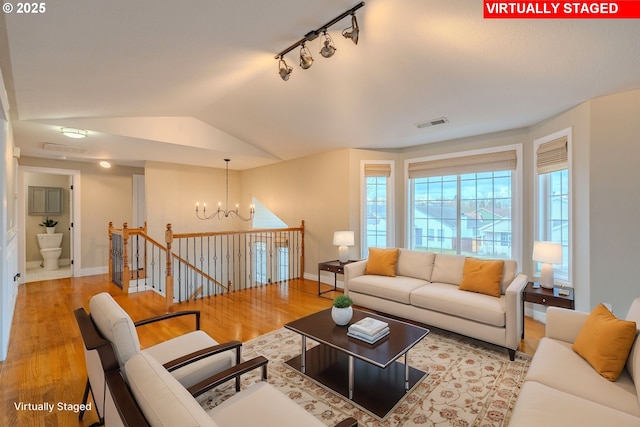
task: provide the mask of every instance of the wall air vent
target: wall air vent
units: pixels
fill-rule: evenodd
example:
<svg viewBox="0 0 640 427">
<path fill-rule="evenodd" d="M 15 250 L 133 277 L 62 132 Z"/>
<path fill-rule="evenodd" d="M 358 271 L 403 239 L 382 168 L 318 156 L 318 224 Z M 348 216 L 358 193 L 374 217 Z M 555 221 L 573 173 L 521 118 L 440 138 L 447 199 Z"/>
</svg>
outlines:
<svg viewBox="0 0 640 427">
<path fill-rule="evenodd" d="M 448 123 L 448 119 L 445 117 L 441 117 L 439 118 L 438 118 L 416 124 L 416 127 L 422 129 L 420 128 L 425 128 L 443 124 Z"/>
<path fill-rule="evenodd" d="M 68 153 L 83 154 L 88 152 L 88 148 L 84 147 L 78 147 L 52 143 L 44 143 L 42 148 L 46 151 L 51 151 L 55 152 Z"/>
</svg>

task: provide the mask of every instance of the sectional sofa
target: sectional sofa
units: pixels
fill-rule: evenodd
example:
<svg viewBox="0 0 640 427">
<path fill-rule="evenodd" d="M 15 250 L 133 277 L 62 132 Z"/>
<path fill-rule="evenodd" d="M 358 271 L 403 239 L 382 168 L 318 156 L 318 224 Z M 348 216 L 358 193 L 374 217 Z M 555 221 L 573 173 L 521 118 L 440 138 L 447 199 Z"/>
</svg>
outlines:
<svg viewBox="0 0 640 427">
<path fill-rule="evenodd" d="M 613 338 L 615 331 L 594 330 L 599 327 L 587 323 L 592 313 L 588 313 L 553 307 L 547 309 L 545 337 L 539 343 L 510 419 L 509 427 L 560 426 L 567 427 L 640 426 L 640 339 L 637 334 L 637 328 L 640 324 L 640 298 L 634 301 L 626 317 L 627 321 L 635 322 L 635 331 L 631 332 L 631 349 L 617 349 L 615 343 L 620 341 L 620 337 Z M 603 346 L 603 350 L 614 349 L 604 358 L 591 359 L 605 377 L 589 362 L 574 350 L 574 345 L 583 332 L 584 327 L 600 339 L 611 339 L 611 342 L 604 341 L 589 343 L 592 347 Z M 622 369 L 617 379 L 609 370 L 612 355 L 618 355 Z M 612 319 L 607 319 L 608 324 L 622 323 Z M 596 352 L 597 348 L 589 348 L 589 352 Z"/>
<path fill-rule="evenodd" d="M 483 283 L 478 283 L 481 292 L 464 290 L 459 287 L 472 260 L 462 255 L 438 254 L 424 251 L 397 249 L 397 258 L 394 266 L 381 274 L 369 274 L 367 266 L 373 262 L 371 254 L 377 254 L 376 249 L 371 248 L 369 259 L 346 264 L 344 270 L 344 291 L 356 305 L 454 332 L 507 348 L 512 361 L 518 347 L 522 331 L 522 313 L 521 292 L 527 281 L 527 275 L 517 274 L 517 263 L 513 260 L 505 260 L 493 296 L 482 292 Z M 464 283 L 473 282 L 468 275 Z"/>
</svg>

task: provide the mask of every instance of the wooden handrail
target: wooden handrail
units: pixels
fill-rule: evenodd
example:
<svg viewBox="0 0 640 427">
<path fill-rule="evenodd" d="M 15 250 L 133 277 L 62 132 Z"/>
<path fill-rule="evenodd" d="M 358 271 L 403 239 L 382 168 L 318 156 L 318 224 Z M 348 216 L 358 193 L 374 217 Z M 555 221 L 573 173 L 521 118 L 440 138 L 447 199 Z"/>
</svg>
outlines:
<svg viewBox="0 0 640 427">
<path fill-rule="evenodd" d="M 113 223 L 109 221 L 109 276 L 113 277 L 112 265 L 113 247 L 113 234 L 122 235 L 123 241 L 122 255 L 123 265 L 122 290 L 128 292 L 130 278 L 129 273 L 127 246 L 130 236 L 137 235 L 143 238 L 153 246 L 166 252 L 166 282 L 165 295 L 167 312 L 173 304 L 174 289 L 173 265 L 174 260 L 182 264 L 213 284 L 229 292 L 232 288 L 231 282 L 225 285 L 192 263 L 172 251 L 172 245 L 175 239 L 182 239 L 223 236 L 244 235 L 259 235 L 263 233 L 275 234 L 280 233 L 299 232 L 301 236 L 300 271 L 304 271 L 304 219 L 299 227 L 294 227 L 275 229 L 254 229 L 234 231 L 187 233 L 174 233 L 171 224 L 166 224 L 165 239 L 166 246 L 150 237 L 147 233 L 147 224 L 140 228 L 129 228 L 126 222 L 121 229 L 113 227 Z M 194 297 L 203 292 L 202 284 L 190 297 Z"/>
</svg>

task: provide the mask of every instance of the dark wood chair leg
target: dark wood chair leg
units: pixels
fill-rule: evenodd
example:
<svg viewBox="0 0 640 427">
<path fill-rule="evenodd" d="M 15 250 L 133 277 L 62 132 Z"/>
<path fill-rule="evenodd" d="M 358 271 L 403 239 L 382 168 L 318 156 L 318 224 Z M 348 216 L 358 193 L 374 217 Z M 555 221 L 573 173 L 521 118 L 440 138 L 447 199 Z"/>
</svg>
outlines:
<svg viewBox="0 0 640 427">
<path fill-rule="evenodd" d="M 516 350 L 512 349 L 508 349 L 508 351 L 509 357 L 511 361 L 514 361 L 515 359 Z"/>
<path fill-rule="evenodd" d="M 84 393 L 84 395 L 83 393 L 82 406 L 80 407 L 84 408 L 87 402 L 89 393 L 90 391 L 90 383 L 88 377 L 87 380 Z M 84 415 L 85 410 L 81 409 L 79 413 L 79 420 L 82 420 Z"/>
</svg>

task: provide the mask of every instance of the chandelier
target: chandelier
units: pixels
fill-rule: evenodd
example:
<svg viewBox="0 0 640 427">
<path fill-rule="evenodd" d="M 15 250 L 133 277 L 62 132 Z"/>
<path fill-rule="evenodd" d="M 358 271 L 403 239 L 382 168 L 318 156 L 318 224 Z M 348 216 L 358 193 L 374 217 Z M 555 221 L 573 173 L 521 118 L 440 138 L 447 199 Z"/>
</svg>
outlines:
<svg viewBox="0 0 640 427">
<path fill-rule="evenodd" d="M 239 206 L 237 203 L 234 210 L 228 210 L 229 194 L 229 165 L 230 159 L 223 159 L 226 163 L 226 203 L 224 211 L 222 208 L 221 202 L 218 203 L 217 211 L 208 216 L 206 213 L 206 203 L 203 204 L 202 212 L 199 211 L 199 203 L 196 203 L 195 212 L 198 219 L 207 220 L 215 218 L 219 220 L 226 218 L 239 219 L 243 221 L 249 221 L 253 219 L 255 212 L 255 208 L 253 204 L 250 205 L 249 217 L 242 216 L 239 212 Z"/>
</svg>

